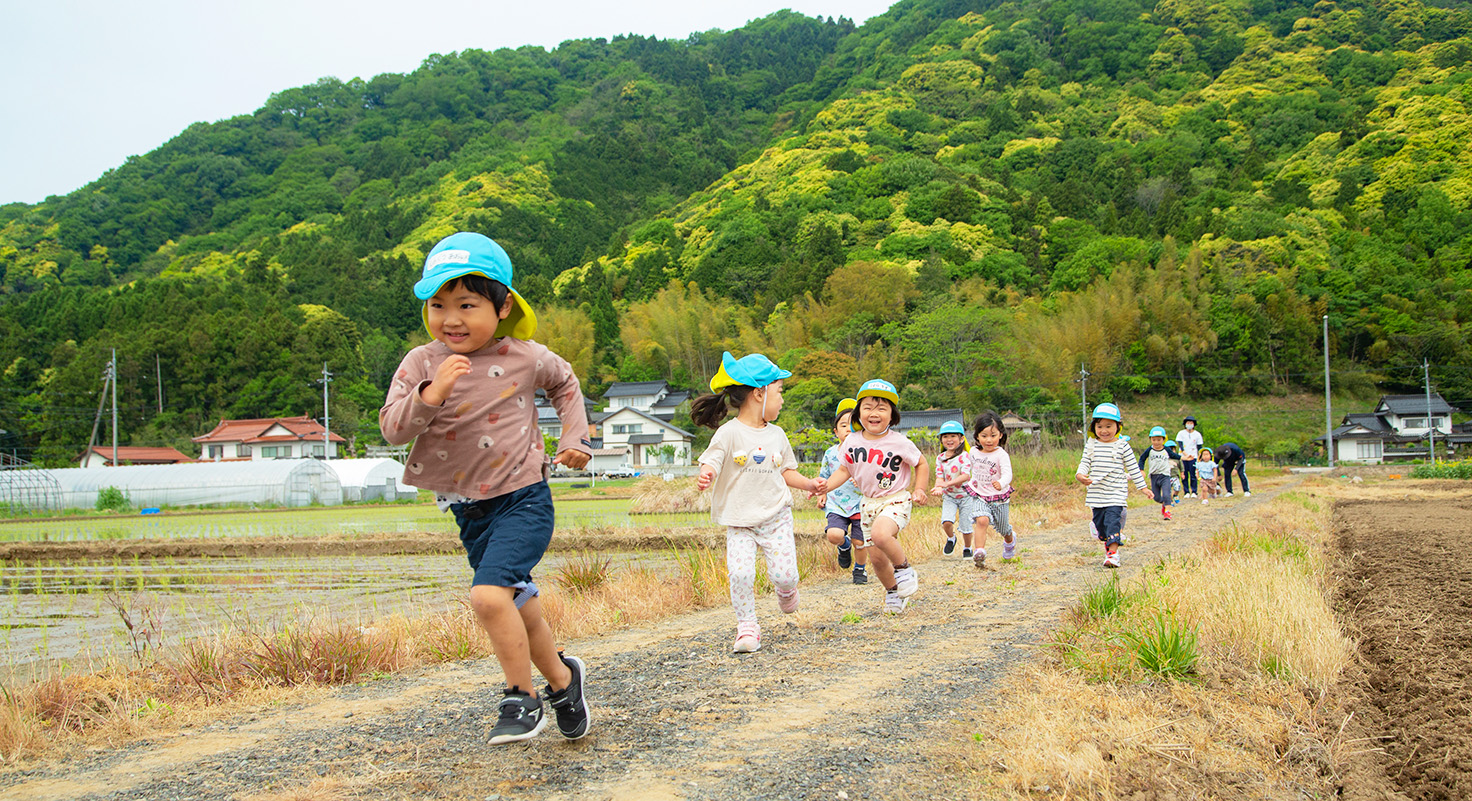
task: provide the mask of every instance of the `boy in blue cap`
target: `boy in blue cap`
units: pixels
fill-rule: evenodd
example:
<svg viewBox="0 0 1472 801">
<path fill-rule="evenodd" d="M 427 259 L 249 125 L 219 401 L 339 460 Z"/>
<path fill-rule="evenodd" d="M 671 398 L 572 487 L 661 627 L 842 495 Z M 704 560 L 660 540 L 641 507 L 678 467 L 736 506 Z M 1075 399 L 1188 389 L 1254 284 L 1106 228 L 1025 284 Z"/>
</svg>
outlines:
<svg viewBox="0 0 1472 801">
<path fill-rule="evenodd" d="M 536 736 L 546 724 L 542 702 L 532 682 L 531 665 L 535 664 L 549 683 L 543 691 L 555 713 L 559 730 L 566 739 L 583 738 L 589 726 L 582 660 L 561 654 L 543 614 L 531 572 L 544 555 L 553 533 L 554 511 L 546 476 L 549 468 L 532 396 L 543 388 L 564 426 L 554 463 L 578 469 L 592 456 L 580 385 L 568 362 L 531 339 L 537 325 L 534 313 L 512 287 L 512 264 L 502 247 L 482 234 L 459 232 L 440 241 L 430 252 L 413 293 L 423 302 L 422 318 L 434 341 L 410 351 L 397 370 L 379 417 L 384 438 L 393 445 L 414 442 L 406 461 L 405 483 L 434 491 L 441 509 L 453 512 L 474 575 L 469 604 L 491 640 L 507 681 L 488 742 L 495 745 Z"/>
<path fill-rule="evenodd" d="M 1148 476 L 1152 492 L 1156 501 L 1160 502 L 1163 519 L 1171 520 L 1172 516 L 1169 510 L 1172 498 L 1171 472 L 1177 455 L 1172 448 L 1167 448 L 1166 431 L 1162 426 L 1155 426 L 1150 432 L 1149 436 L 1151 447 L 1141 454 L 1138 461 L 1140 469 Z"/>
</svg>

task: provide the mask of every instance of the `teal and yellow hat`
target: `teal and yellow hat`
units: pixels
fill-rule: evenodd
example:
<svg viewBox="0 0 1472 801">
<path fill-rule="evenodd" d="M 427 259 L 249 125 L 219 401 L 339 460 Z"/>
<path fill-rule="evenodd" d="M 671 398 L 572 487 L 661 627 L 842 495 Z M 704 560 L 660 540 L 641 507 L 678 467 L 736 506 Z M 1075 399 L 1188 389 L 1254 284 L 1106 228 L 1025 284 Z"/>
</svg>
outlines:
<svg viewBox="0 0 1472 801">
<path fill-rule="evenodd" d="M 722 356 L 722 364 L 716 375 L 712 378 L 709 385 L 712 392 L 718 392 L 725 387 L 739 385 L 760 388 L 791 376 L 791 372 L 780 368 L 767 357 L 761 354 L 749 354 L 739 359 L 734 358 L 730 352 L 724 352 Z"/>
<path fill-rule="evenodd" d="M 421 278 L 414 286 L 414 295 L 426 304 L 421 312 L 428 329 L 428 301 L 449 281 L 468 275 L 478 275 L 499 282 L 507 287 L 513 302 L 509 315 L 498 324 L 495 334 L 496 338 L 510 336 L 525 340 L 534 336 L 536 328 L 536 316 L 528 304 L 512 287 L 513 268 L 507 252 L 495 241 L 481 234 L 470 232 L 458 232 L 439 241 L 426 258 Z"/>
<path fill-rule="evenodd" d="M 856 401 L 868 397 L 880 397 L 888 400 L 897 407 L 899 403 L 897 388 L 889 382 L 881 379 L 872 379 L 862 384 L 856 396 Z"/>
<path fill-rule="evenodd" d="M 833 417 L 835 424 L 842 415 L 853 411 L 857 405 L 857 399 L 853 398 L 845 398 L 837 404 Z"/>
</svg>

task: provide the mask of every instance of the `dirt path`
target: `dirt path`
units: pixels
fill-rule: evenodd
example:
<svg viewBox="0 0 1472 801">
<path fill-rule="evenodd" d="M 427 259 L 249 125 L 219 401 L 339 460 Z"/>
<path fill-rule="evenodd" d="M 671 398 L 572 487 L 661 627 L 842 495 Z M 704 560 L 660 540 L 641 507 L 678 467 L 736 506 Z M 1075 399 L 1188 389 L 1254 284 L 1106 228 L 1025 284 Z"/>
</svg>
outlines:
<svg viewBox="0 0 1472 801">
<path fill-rule="evenodd" d="M 883 616 L 877 582 L 860 588 L 844 581 L 804 582 L 801 612 L 783 620 L 770 595 L 758 600 L 764 629 L 762 652 L 738 657 L 729 652 L 734 622 L 726 606 L 568 645 L 587 662 L 593 728 L 585 740 L 567 744 L 552 730 L 527 744 L 495 748 L 483 744 L 495 713 L 498 668 L 493 660 L 457 664 L 366 685 L 322 692 L 315 701 L 92 757 L 89 761 L 0 776 L 0 800 L 258 798 L 309 789 L 290 798 L 654 799 L 847 799 L 975 797 L 977 791 L 948 759 L 971 735 L 958 720 L 962 712 L 987 703 L 1087 585 L 1105 579 L 1101 549 L 1078 524 L 1046 531 L 1017 520 L 1023 560 L 978 573 L 967 560 L 939 559 L 920 565 L 921 591 L 905 616 Z M 1161 557 L 1187 548 L 1236 516 L 1297 482 L 1264 476 L 1255 495 L 1201 505 L 1184 501 L 1169 524 L 1147 507 L 1132 510 L 1123 578 Z"/>
</svg>

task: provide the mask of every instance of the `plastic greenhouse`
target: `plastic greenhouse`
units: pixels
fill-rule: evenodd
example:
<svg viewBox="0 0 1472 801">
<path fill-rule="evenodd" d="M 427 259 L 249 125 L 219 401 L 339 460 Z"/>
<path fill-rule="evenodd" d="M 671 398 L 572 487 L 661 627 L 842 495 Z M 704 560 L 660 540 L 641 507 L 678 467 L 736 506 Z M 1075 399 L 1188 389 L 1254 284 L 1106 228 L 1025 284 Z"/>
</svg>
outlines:
<svg viewBox="0 0 1472 801">
<path fill-rule="evenodd" d="M 206 462 L 181 464 L 61 469 L 47 471 L 61 485 L 61 508 L 90 508 L 96 505 L 99 491 L 111 487 L 121 490 L 132 505 L 144 507 L 243 504 L 306 506 L 316 503 L 335 505 L 342 503 L 343 494 L 337 475 L 317 460 L 291 459 L 230 462 Z"/>
<path fill-rule="evenodd" d="M 417 497 L 417 489 L 403 483 L 404 466 L 393 458 L 367 458 L 323 461 L 324 465 L 335 472 L 342 488 L 344 502 L 413 499 Z"/>
<path fill-rule="evenodd" d="M 0 454 L 0 516 L 9 516 L 61 508 L 60 485 L 48 470 L 38 468 L 28 462 L 14 458 L 7 454 Z"/>
</svg>

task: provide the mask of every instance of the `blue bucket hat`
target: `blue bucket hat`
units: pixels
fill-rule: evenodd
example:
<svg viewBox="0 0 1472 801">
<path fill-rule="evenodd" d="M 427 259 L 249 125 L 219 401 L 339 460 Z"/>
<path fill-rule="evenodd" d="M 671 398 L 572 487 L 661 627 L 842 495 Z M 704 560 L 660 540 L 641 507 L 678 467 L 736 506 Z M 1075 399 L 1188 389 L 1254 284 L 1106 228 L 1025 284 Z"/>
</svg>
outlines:
<svg viewBox="0 0 1472 801">
<path fill-rule="evenodd" d="M 711 392 L 718 392 L 724 387 L 738 385 L 760 388 L 791 376 L 791 372 L 780 368 L 764 355 L 755 353 L 747 355 L 739 359 L 734 358 L 730 352 L 724 352 L 722 356 L 722 364 L 716 375 L 710 381 Z"/>
<path fill-rule="evenodd" d="M 1168 440 L 1164 443 L 1164 447 L 1169 448 L 1175 448 L 1179 447 L 1176 441 L 1172 440 Z"/>
<path fill-rule="evenodd" d="M 1116 404 L 1112 403 L 1101 403 L 1093 409 L 1092 419 L 1101 419 L 1121 422 L 1121 416 L 1120 411 Z"/>
<path fill-rule="evenodd" d="M 957 421 L 952 420 L 946 422 L 939 428 L 938 435 L 951 434 L 961 434 L 964 438 L 965 430 L 961 423 Z"/>
<path fill-rule="evenodd" d="M 512 307 L 506 318 L 501 321 L 495 332 L 496 337 L 510 336 L 525 340 L 533 336 L 536 329 L 536 316 L 524 299 L 512 288 L 513 268 L 507 252 L 495 241 L 481 234 L 470 232 L 458 232 L 439 241 L 426 257 L 421 279 L 414 286 L 415 297 L 427 303 L 422 313 L 428 329 L 428 312 L 427 301 L 448 282 L 467 275 L 479 275 L 506 285 L 512 300 Z"/>
<path fill-rule="evenodd" d="M 1118 440 L 1125 443 L 1129 443 L 1131 441 L 1131 437 L 1128 435 L 1119 435 Z"/>
</svg>

